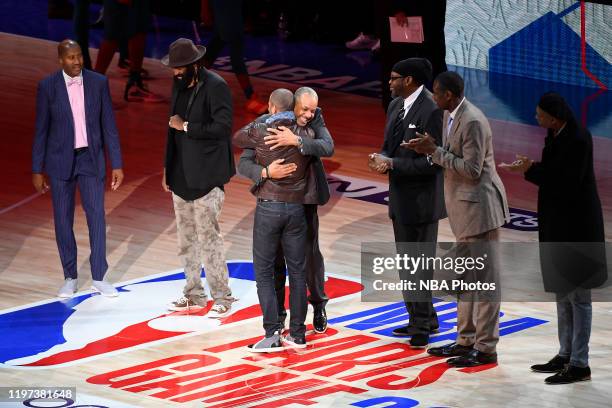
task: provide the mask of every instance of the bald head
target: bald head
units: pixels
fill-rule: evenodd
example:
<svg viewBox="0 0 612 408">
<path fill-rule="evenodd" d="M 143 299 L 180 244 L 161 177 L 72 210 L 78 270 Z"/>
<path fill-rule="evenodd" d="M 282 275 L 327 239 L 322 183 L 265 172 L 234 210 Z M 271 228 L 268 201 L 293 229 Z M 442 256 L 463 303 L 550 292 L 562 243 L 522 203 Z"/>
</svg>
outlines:
<svg viewBox="0 0 612 408">
<path fill-rule="evenodd" d="M 273 109 L 277 112 L 289 111 L 293 109 L 293 93 L 289 90 L 284 88 L 280 88 L 275 90 L 270 94 L 269 101 L 269 110 L 271 114 Z"/>
<path fill-rule="evenodd" d="M 81 72 L 83 64 L 83 58 L 80 46 L 74 40 L 66 39 L 58 44 L 58 56 L 60 65 L 66 74 L 71 77 L 78 76 Z"/>
<path fill-rule="evenodd" d="M 58 52 L 58 57 L 61 57 L 60 58 L 67 52 L 71 49 L 77 48 L 80 53 L 81 49 L 78 43 L 73 40 L 69 39 L 65 39 L 59 43 L 57 48 Z"/>
</svg>

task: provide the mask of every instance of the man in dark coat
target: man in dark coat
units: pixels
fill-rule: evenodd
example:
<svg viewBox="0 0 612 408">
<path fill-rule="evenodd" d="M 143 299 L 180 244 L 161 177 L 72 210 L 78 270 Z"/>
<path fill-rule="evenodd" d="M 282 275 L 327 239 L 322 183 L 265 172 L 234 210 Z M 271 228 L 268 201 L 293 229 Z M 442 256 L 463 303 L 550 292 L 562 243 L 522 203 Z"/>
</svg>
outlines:
<svg viewBox="0 0 612 408">
<path fill-rule="evenodd" d="M 169 54 L 162 59 L 162 63 L 172 68 L 174 73 L 174 82 L 168 132 L 164 173 L 162 184 L 164 190 L 172 194 L 177 223 L 177 231 L 179 242 L 179 252 L 185 268 L 186 280 L 183 296 L 170 304 L 169 309 L 177 311 L 204 308 L 207 303 L 201 280 L 201 267 L 203 263 L 214 304 L 208 314 L 209 317 L 219 318 L 229 315 L 233 299 L 228 283 L 228 275 L 221 234 L 218 221 L 224 199 L 224 186 L 236 172 L 231 145 L 232 115 L 232 103 L 230 90 L 226 82 L 217 74 L 202 67 L 200 62 L 206 51 L 203 46 L 195 46 L 191 40 L 180 38 L 170 45 Z"/>
<path fill-rule="evenodd" d="M 502 163 L 500 167 L 515 172 L 524 174 L 525 179 L 538 186 L 538 215 L 541 264 L 546 291 L 556 293 L 560 349 L 558 354 L 546 364 L 538 364 L 531 367 L 534 372 L 557 373 L 545 379 L 547 384 L 561 384 L 590 380 L 590 369 L 588 363 L 588 347 L 592 320 L 591 289 L 604 283 L 607 278 L 603 216 L 594 173 L 592 140 L 590 132 L 578 125 L 571 110 L 565 100 L 559 94 L 547 93 L 541 97 L 536 110 L 536 118 L 540 126 L 548 129 L 541 161 L 535 162 L 524 156 L 517 155 L 517 160 L 511 164 Z"/>
</svg>

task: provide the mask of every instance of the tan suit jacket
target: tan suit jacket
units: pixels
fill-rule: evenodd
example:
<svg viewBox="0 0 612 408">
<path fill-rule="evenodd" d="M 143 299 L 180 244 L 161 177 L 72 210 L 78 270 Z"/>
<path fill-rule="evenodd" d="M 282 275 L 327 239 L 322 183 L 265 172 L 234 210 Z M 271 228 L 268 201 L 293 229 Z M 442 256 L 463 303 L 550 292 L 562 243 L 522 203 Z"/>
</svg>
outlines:
<svg viewBox="0 0 612 408">
<path fill-rule="evenodd" d="M 450 113 L 445 111 L 443 121 L 443 146 L 437 148 L 432 157 L 432 161 L 444 168 L 444 185 L 445 201 L 451 229 L 458 240 L 481 234 L 502 226 L 510 216 L 504 186 L 496 170 L 493 152 L 491 129 L 487 119 L 480 110 L 465 99 L 455 115 L 450 132 L 447 131 Z"/>
</svg>

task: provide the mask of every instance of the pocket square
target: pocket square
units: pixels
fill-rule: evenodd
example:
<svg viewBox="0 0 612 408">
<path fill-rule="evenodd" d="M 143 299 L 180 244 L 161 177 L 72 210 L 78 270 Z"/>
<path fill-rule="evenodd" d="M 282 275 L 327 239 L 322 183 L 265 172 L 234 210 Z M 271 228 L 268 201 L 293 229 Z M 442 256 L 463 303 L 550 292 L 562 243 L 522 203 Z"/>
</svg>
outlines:
<svg viewBox="0 0 612 408">
<path fill-rule="evenodd" d="M 417 127 L 417 126 L 411 123 L 408 125 L 409 130 L 410 129 L 416 129 Z"/>
</svg>

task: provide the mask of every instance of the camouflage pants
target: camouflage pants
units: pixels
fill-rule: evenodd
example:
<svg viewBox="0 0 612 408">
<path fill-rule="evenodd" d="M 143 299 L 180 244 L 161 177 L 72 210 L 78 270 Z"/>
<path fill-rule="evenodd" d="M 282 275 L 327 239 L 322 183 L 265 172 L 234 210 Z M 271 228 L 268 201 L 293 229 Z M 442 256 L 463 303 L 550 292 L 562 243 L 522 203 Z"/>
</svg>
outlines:
<svg viewBox="0 0 612 408">
<path fill-rule="evenodd" d="M 179 249 L 178 254 L 183 264 L 186 277 L 186 284 L 184 288 L 184 296 L 197 304 L 206 305 L 206 297 L 201 278 L 201 267 L 203 263 L 208 285 L 214 302 L 226 306 L 230 306 L 233 300 L 228 282 L 228 273 L 221 234 L 218 221 L 224 199 L 224 192 L 219 188 L 214 188 L 205 196 L 193 201 L 186 201 L 173 193 L 173 201 L 176 218 Z"/>
</svg>

